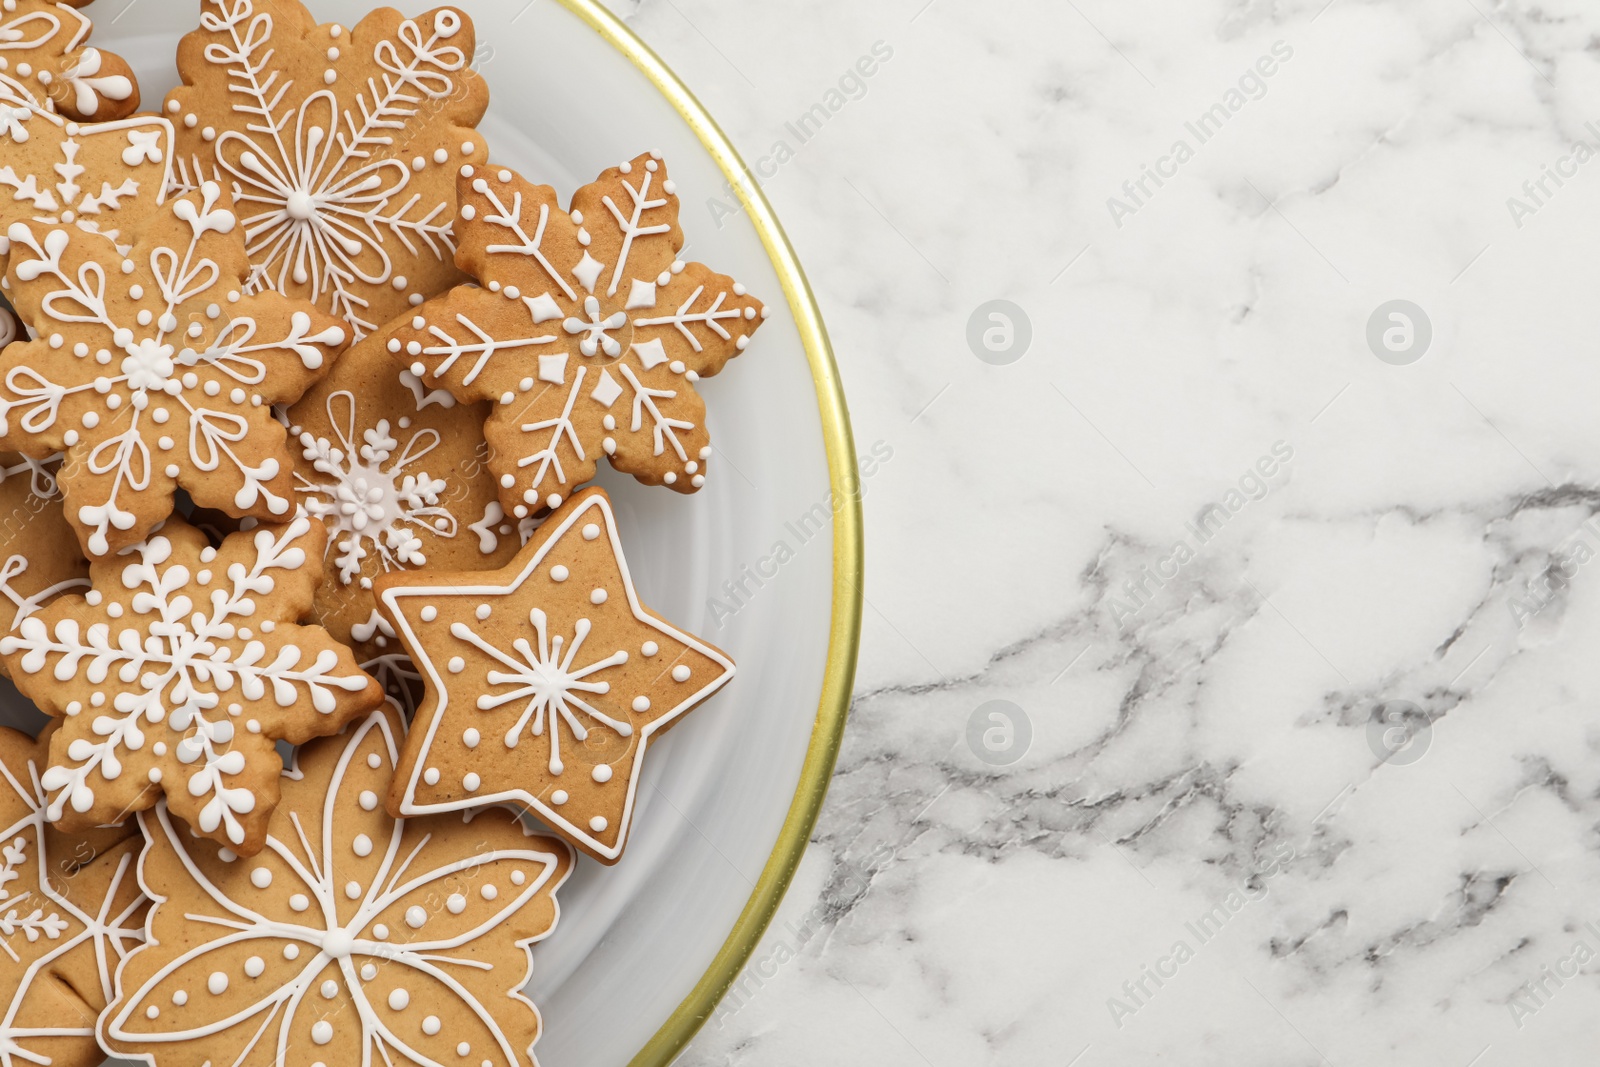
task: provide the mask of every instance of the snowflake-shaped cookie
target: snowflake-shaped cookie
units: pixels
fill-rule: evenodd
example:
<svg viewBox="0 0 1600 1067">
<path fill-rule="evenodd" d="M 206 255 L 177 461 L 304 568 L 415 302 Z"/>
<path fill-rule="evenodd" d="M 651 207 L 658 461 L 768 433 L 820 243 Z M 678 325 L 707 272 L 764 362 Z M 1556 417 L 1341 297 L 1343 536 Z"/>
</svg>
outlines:
<svg viewBox="0 0 1600 1067">
<path fill-rule="evenodd" d="M 473 25 L 457 8 L 441 8 L 412 20 L 387 7 L 372 12 L 351 31 L 337 25 L 318 26 L 299 0 L 202 0 L 201 28 L 183 39 L 178 66 L 185 84 L 167 97 L 166 112 L 181 127 L 177 187 L 185 190 L 206 179 L 227 182 L 235 192 L 254 268 L 250 291 L 271 289 L 311 300 L 348 324 L 358 338 L 460 279 L 453 265 L 454 175 L 461 162 L 481 163 L 488 150 L 474 128 L 488 106 L 488 86 L 469 66 L 476 46 Z"/>
<path fill-rule="evenodd" d="M 38 338 L 8 347 L 0 358 L 0 440 L 35 457 L 65 450 L 67 458 L 61 481 L 71 519 L 88 554 L 97 558 L 139 541 L 173 511 L 175 487 L 183 486 L 198 504 L 268 521 L 288 519 L 294 507 L 293 463 L 284 428 L 272 416 L 271 403 L 297 400 L 342 350 L 347 330 L 310 304 L 273 294 L 244 295 L 245 263 L 239 224 L 222 187 L 208 182 L 198 192 L 167 203 L 143 228 L 125 260 L 101 235 L 31 222 L 10 226 L 12 299 Z"/>
<path fill-rule="evenodd" d="M 15 631 L 23 621 L 62 593 L 89 588 L 89 569 L 66 517 L 55 479 L 56 464 L 31 460 L 14 453 L 0 453 L 0 598 L 0 633 Z M 7 671 L 0 661 L 0 675 Z"/>
<path fill-rule="evenodd" d="M 0 1067 L 93 1067 L 104 1059 L 94 1037 L 97 1016 L 113 998 L 116 969 L 124 957 L 142 941 L 144 912 L 148 903 L 139 888 L 134 871 L 141 842 L 124 831 L 121 842 L 104 836 L 103 843 L 61 835 L 46 825 L 41 781 L 46 743 L 0 728 L 0 1011 Z"/>
<path fill-rule="evenodd" d="M 521 545 L 500 508 L 481 430 L 488 406 L 461 404 L 443 390 L 426 390 L 410 371 L 397 367 L 377 339 L 368 339 L 342 357 L 331 374 L 286 413 L 297 452 L 296 487 L 306 511 L 329 526 L 328 577 L 317 596 L 315 611 L 319 622 L 340 640 L 357 646 L 362 659 L 398 651 L 398 643 L 380 615 L 372 588 L 374 579 L 393 570 L 429 567 L 460 571 L 503 566 Z"/>
<path fill-rule="evenodd" d="M 280 760 L 273 743 L 280 738 L 295 743 L 330 734 L 383 701 L 380 685 L 358 669 L 349 650 L 319 628 L 295 623 L 308 612 L 321 575 L 327 535 L 321 525 L 302 515 L 288 524 L 231 535 L 218 550 L 198 531 L 175 517 L 147 542 L 92 567 L 93 587 L 86 596 L 67 595 L 29 618 L 0 644 L 18 688 L 49 714 L 65 717 L 41 783 L 51 793 L 47 816 L 68 829 L 115 823 L 167 796 L 175 811 L 197 830 L 248 856 L 261 848 L 276 795 Z"/>
<path fill-rule="evenodd" d="M 647 744 L 733 678 L 734 665 L 721 651 L 671 626 L 641 605 L 622 553 L 610 500 L 599 488 L 582 491 L 540 528 L 508 568 L 484 574 L 393 574 L 379 581 L 379 596 L 424 677 L 427 690 L 389 796 L 390 811 L 407 816 L 456 811 L 498 801 L 524 803 L 567 839 L 606 864 L 616 862 L 624 849 Z"/>
<path fill-rule="evenodd" d="M 138 87 L 131 68 L 122 57 L 84 44 L 92 31 L 91 20 L 73 8 L 85 5 L 90 0 L 0 0 L 0 69 L 16 91 L 43 108 L 75 120 L 103 122 L 120 119 L 133 113 L 139 105 Z"/>
<path fill-rule="evenodd" d="M 299 751 L 263 851 L 248 861 L 191 839 L 162 806 L 140 818 L 149 843 L 140 871 L 147 891 L 155 900 L 149 945 L 133 954 L 120 972 L 121 999 L 102 1017 L 101 1040 L 113 1054 L 146 1057 L 156 1067 L 188 1067 L 193 1064 L 307 1067 L 314 1063 L 384 1067 L 452 1065 L 528 1067 L 541 1024 L 536 1008 L 519 994 L 531 970 L 530 944 L 548 935 L 557 920 L 555 893 L 573 866 L 569 850 L 555 839 L 532 836 L 509 810 L 409 820 L 390 819 L 379 801 L 393 772 L 403 728 L 394 712 L 378 712 L 351 726 L 345 735 L 312 743 Z"/>
<path fill-rule="evenodd" d="M 574 196 L 570 210 L 562 209 L 554 191 L 504 169 L 463 166 L 459 181 L 458 264 L 482 284 L 460 287 L 397 324 L 387 343 L 397 361 L 464 401 L 490 400 L 496 406 L 485 427 L 503 506 L 519 518 L 552 509 L 594 476 L 599 456 L 642 481 L 690 493 L 703 485 L 710 449 L 703 402 L 693 386 L 744 350 L 767 311 L 743 286 L 697 263 L 684 264 L 675 257 L 683 242 L 675 187 L 657 153 L 650 153 L 606 171 Z"/>
</svg>

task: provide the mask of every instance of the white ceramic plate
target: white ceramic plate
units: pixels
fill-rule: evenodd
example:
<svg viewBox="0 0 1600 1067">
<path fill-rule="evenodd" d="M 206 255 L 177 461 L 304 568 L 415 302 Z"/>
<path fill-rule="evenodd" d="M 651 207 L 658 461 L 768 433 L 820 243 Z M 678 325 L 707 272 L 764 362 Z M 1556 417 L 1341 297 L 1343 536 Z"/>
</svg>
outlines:
<svg viewBox="0 0 1600 1067">
<path fill-rule="evenodd" d="M 629 847 L 620 865 L 607 869 L 584 859 L 561 895 L 561 920 L 553 937 L 538 946 L 530 993 L 543 1012 L 546 1029 L 535 1051 L 544 1067 L 602 1067 L 627 1063 L 668 1020 L 722 948 L 768 862 L 800 783 L 827 669 L 835 582 L 831 525 L 801 541 L 797 521 L 830 498 L 827 437 L 800 329 L 756 228 L 743 213 L 717 226 L 705 204 L 728 180 L 694 131 L 657 87 L 619 50 L 559 3 L 464 0 L 479 29 L 479 64 L 494 94 L 483 130 L 495 159 L 569 194 L 602 169 L 653 147 L 662 152 L 680 189 L 689 257 L 737 277 L 773 311 L 749 351 L 718 377 L 702 382 L 716 455 L 706 489 L 690 498 L 607 474 L 601 480 L 615 500 L 626 547 L 643 599 L 661 614 L 729 651 L 740 667 L 733 684 L 651 749 Z M 146 110 L 155 110 L 177 80 L 172 58 L 181 35 L 196 24 L 196 0 L 164 0 L 127 6 L 108 0 L 89 10 L 100 22 L 92 42 L 126 56 L 137 69 Z M 771 554 L 781 539 L 795 554 L 779 571 L 732 618 L 714 622 L 707 598 Z M 353 25 L 371 5 L 360 0 L 315 0 L 317 18 Z M 11 691 L 4 721 L 36 727 L 39 715 Z M 834 426 L 835 454 L 846 435 Z"/>
</svg>

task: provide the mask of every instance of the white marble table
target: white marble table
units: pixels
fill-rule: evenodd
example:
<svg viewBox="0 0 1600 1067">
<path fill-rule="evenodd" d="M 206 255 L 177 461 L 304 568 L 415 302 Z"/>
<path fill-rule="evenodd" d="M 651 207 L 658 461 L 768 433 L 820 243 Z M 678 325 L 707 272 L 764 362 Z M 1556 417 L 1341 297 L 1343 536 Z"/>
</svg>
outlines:
<svg viewBox="0 0 1600 1067">
<path fill-rule="evenodd" d="M 1363 1065 L 1450 1067 L 1579 1063 L 1591 1054 L 1600 986 L 1600 725 L 1594 703 L 1600 616 L 1600 255 L 1600 12 L 1578 0 L 1218 3 L 645 0 L 617 7 L 686 79 L 756 166 L 808 269 L 833 333 L 863 451 L 880 450 L 868 487 L 869 603 L 855 711 L 829 804 L 784 910 L 740 990 L 682 1061 L 694 1065 Z M 1032 328 L 995 352 L 967 343 L 969 318 L 994 298 L 1020 306 Z M 1010 719 L 968 723 L 989 701 L 1010 701 Z"/>
</svg>

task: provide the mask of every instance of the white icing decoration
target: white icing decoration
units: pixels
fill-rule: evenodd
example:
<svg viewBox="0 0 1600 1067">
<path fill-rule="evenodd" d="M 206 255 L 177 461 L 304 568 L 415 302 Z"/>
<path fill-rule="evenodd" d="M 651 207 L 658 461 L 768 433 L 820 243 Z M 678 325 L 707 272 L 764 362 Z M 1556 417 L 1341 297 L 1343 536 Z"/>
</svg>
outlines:
<svg viewBox="0 0 1600 1067">
<path fill-rule="evenodd" d="M 568 356 L 565 352 L 552 355 L 539 355 L 538 360 L 539 369 L 538 380 L 558 385 L 565 384 L 566 371 Z"/>
<path fill-rule="evenodd" d="M 304 456 L 313 469 L 333 481 L 315 481 L 298 472 L 296 478 L 308 512 L 334 527 L 328 551 L 337 553 L 337 572 L 344 585 L 353 584 L 372 548 L 386 571 L 401 567 L 421 567 L 428 561 L 419 531 L 436 537 L 455 538 L 459 526 L 446 501 L 447 481 L 430 476 L 421 463 L 441 442 L 439 431 L 429 428 L 410 433 L 403 450 L 387 418 L 381 418 L 357 437 L 359 403 L 352 392 L 341 390 L 328 396 L 325 407 L 337 441 L 302 432 L 299 438 Z"/>
<path fill-rule="evenodd" d="M 649 309 L 656 305 L 656 286 L 654 282 L 635 278 L 632 282 L 629 297 L 625 305 L 625 310 Z"/>
<path fill-rule="evenodd" d="M 639 358 L 641 363 L 647 370 L 666 362 L 670 359 L 660 338 L 653 338 L 646 342 L 633 344 L 632 350 Z"/>
<path fill-rule="evenodd" d="M 402 369 L 399 374 L 399 379 L 414 395 L 417 412 L 436 404 L 445 409 L 452 409 L 458 403 L 446 389 L 426 390 L 420 377 L 409 369 Z"/>
<path fill-rule="evenodd" d="M 622 394 L 622 389 L 608 371 L 602 370 L 595 388 L 591 393 L 591 398 L 603 407 L 610 408 Z"/>
</svg>

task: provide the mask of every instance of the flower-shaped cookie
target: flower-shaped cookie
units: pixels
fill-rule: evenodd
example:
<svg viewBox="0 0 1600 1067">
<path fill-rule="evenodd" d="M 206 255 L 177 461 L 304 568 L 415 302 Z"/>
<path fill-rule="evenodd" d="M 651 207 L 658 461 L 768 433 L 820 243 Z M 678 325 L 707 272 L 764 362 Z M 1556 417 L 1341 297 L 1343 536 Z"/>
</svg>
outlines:
<svg viewBox="0 0 1600 1067">
<path fill-rule="evenodd" d="M 470 66 L 476 41 L 472 21 L 455 8 L 440 8 L 412 20 L 387 6 L 374 10 L 351 31 L 337 25 L 319 26 L 299 0 L 201 0 L 200 28 L 183 39 L 177 61 L 185 85 L 167 96 L 166 113 L 179 127 L 178 189 L 189 189 L 207 179 L 225 182 L 234 190 L 252 262 L 251 292 L 269 289 L 307 299 L 347 323 L 359 340 L 408 307 L 457 283 L 451 226 L 455 216 L 454 174 L 463 162 L 480 163 L 488 150 L 474 128 L 488 106 L 488 86 Z"/>
<path fill-rule="evenodd" d="M 594 476 L 599 455 L 642 481 L 690 493 L 703 485 L 710 451 L 704 405 L 693 384 L 716 373 L 745 348 L 767 311 L 743 286 L 697 263 L 684 264 L 675 257 L 683 243 L 675 187 L 658 155 L 651 153 L 608 170 L 574 196 L 570 211 L 561 208 L 555 192 L 502 168 L 463 167 L 459 181 L 458 264 L 482 284 L 461 286 L 398 323 L 387 344 L 397 361 L 464 401 L 489 400 L 496 406 L 484 429 L 504 508 L 519 518 L 551 510 Z"/>
<path fill-rule="evenodd" d="M 427 567 L 450 570 L 488 569 L 504 565 L 522 544 L 504 520 L 481 431 L 488 405 L 461 404 L 445 391 L 426 391 L 410 371 L 397 367 L 377 338 L 370 338 L 342 356 L 332 373 L 286 413 L 298 453 L 296 489 L 306 510 L 329 527 L 327 576 L 313 607 L 318 622 L 365 660 L 399 650 L 391 628 L 378 612 L 372 581 L 391 570 Z"/>
<path fill-rule="evenodd" d="M 525 803 L 568 840 L 606 864 L 617 862 L 625 846 L 647 744 L 733 678 L 734 665 L 721 651 L 671 626 L 641 605 L 622 553 L 610 500 L 599 488 L 582 491 L 539 528 L 511 565 L 495 573 L 394 573 L 379 581 L 379 596 L 425 679 L 426 690 L 388 799 L 391 813 L 415 815 L 462 810 L 496 801 Z"/>
<path fill-rule="evenodd" d="M 146 901 L 134 875 L 140 843 L 131 826 L 120 834 L 75 839 L 47 827 L 40 781 L 47 742 L 0 728 L 0 1011 L 0 1066 L 23 1067 L 47 1063 L 57 1067 L 93 1067 L 104 1060 L 94 1036 L 97 1017 L 113 997 L 116 969 L 123 958 L 142 941 Z"/>
<path fill-rule="evenodd" d="M 14 453 L 0 453 L 0 598 L 0 634 L 17 629 L 23 621 L 62 593 L 89 588 L 89 571 L 64 512 L 55 477 L 56 464 L 31 460 Z M 6 674 L 5 664 L 0 660 L 0 674 Z"/>
<path fill-rule="evenodd" d="M 173 511 L 175 487 L 186 488 L 198 504 L 268 521 L 288 519 L 294 507 L 293 460 L 284 428 L 272 415 L 272 403 L 293 401 L 327 371 L 345 343 L 347 330 L 311 305 L 275 294 L 243 295 L 248 270 L 238 220 L 222 187 L 208 182 L 198 192 L 169 202 L 144 225 L 126 259 L 102 235 L 29 221 L 10 226 L 12 300 L 38 339 L 10 345 L 0 357 L 0 441 L 35 458 L 66 451 L 62 480 L 68 513 L 89 556 L 103 556 L 140 541 Z"/>
<path fill-rule="evenodd" d="M 297 743 L 338 732 L 346 722 L 383 702 L 382 688 L 356 666 L 350 651 L 319 628 L 295 623 L 309 611 L 321 573 L 327 535 L 321 525 L 302 515 L 290 523 L 232 535 L 216 550 L 201 533 L 175 517 L 148 541 L 116 558 L 92 563 L 93 587 L 86 596 L 67 595 L 22 622 L 0 645 L 17 686 L 47 713 L 65 719 L 51 743 L 50 764 L 40 781 L 51 797 L 46 815 L 66 829 L 112 824 L 166 796 L 176 812 L 200 832 L 247 856 L 261 849 L 275 803 L 281 764 L 274 741 Z"/>
<path fill-rule="evenodd" d="M 85 6 L 90 0 L 6 0 L 0 7 L 0 68 L 16 94 L 23 95 L 44 108 L 75 120 L 103 122 L 123 118 L 136 110 L 139 103 L 138 87 L 131 68 L 122 57 L 84 44 L 92 31 L 91 20 L 73 8 Z"/>
<path fill-rule="evenodd" d="M 486 810 L 467 821 L 458 815 L 394 821 L 379 802 L 393 772 L 403 729 L 393 712 L 377 712 L 351 726 L 344 735 L 315 742 L 299 750 L 263 852 L 247 861 L 193 839 L 160 807 L 140 819 L 149 843 L 140 870 L 146 890 L 155 900 L 148 945 L 131 955 L 119 974 L 120 998 L 102 1018 L 101 1041 L 114 1054 L 148 1058 L 155 1067 L 294 1065 L 528 1067 L 541 1024 L 536 1008 L 519 994 L 532 966 L 528 945 L 550 934 L 558 917 L 555 893 L 572 869 L 571 852 L 556 839 L 532 836 L 510 810 Z"/>
</svg>

